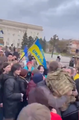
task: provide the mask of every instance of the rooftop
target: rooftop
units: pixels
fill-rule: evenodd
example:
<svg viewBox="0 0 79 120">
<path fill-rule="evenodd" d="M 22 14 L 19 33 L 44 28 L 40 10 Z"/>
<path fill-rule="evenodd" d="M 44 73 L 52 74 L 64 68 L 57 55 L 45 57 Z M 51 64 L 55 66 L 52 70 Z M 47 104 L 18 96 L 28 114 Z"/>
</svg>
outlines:
<svg viewBox="0 0 79 120">
<path fill-rule="evenodd" d="M 34 29 L 38 30 L 43 31 L 43 30 L 42 26 L 35 25 L 24 23 L 13 21 L 8 20 L 0 19 L 0 24 L 4 25 L 13 26 L 25 28 L 28 29 L 26 28 L 32 29 Z"/>
</svg>

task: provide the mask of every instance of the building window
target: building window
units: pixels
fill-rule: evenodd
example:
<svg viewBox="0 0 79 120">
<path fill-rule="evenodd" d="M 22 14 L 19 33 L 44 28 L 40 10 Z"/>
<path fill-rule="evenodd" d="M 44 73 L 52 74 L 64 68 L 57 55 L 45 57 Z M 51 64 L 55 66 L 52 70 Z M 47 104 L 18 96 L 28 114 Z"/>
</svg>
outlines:
<svg viewBox="0 0 79 120">
<path fill-rule="evenodd" d="M 9 38 L 7 40 L 9 43 Z"/>
<path fill-rule="evenodd" d="M 20 41 L 20 39 L 18 39 L 18 44 Z"/>
<path fill-rule="evenodd" d="M 20 29 L 19 32 L 20 33 L 21 33 Z"/>
<path fill-rule="evenodd" d="M 36 34 L 39 35 L 39 33 Z"/>
<path fill-rule="evenodd" d="M 21 46 L 20 45 L 20 43 L 17 43 L 17 47 Z"/>
<path fill-rule="evenodd" d="M 9 45 L 9 42 L 7 40 L 6 45 Z"/>
</svg>

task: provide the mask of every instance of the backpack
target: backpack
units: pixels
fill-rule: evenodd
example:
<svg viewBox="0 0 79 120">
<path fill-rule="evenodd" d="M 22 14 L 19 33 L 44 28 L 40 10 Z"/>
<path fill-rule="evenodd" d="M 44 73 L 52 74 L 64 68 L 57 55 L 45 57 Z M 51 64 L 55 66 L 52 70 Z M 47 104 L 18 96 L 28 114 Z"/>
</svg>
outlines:
<svg viewBox="0 0 79 120">
<path fill-rule="evenodd" d="M 75 90 L 75 83 L 67 73 L 62 70 L 59 70 L 55 72 L 50 72 L 47 77 L 46 82 L 46 84 L 51 91 L 53 92 L 53 95 L 57 95 L 55 96 L 60 97 L 64 95 L 68 92 L 73 90 L 74 88 Z"/>
</svg>

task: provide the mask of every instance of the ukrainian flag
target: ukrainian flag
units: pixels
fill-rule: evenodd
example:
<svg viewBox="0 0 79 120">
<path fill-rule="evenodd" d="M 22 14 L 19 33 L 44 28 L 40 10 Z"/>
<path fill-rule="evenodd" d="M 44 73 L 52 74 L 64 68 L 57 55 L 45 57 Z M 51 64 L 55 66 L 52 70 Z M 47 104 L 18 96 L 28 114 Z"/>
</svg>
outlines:
<svg viewBox="0 0 79 120">
<path fill-rule="evenodd" d="M 39 64 L 39 65 L 43 65 L 45 69 L 46 67 L 47 69 L 46 62 L 43 50 L 40 43 L 39 44 L 39 39 L 37 39 L 35 43 L 30 47 L 28 51 L 33 55 Z"/>
<path fill-rule="evenodd" d="M 25 47 L 22 53 L 20 58 L 22 59 L 24 56 L 28 58 L 28 49 L 29 48 Z"/>
</svg>

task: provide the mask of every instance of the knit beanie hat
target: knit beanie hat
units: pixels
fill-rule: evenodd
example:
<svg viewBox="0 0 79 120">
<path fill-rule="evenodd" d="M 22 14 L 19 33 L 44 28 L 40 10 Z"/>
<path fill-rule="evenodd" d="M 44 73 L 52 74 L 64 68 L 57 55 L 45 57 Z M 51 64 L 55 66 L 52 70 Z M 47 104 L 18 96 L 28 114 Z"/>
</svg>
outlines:
<svg viewBox="0 0 79 120">
<path fill-rule="evenodd" d="M 57 114 L 52 112 L 50 113 L 51 115 L 51 120 L 62 120 L 62 118 Z"/>
<path fill-rule="evenodd" d="M 37 103 L 32 103 L 34 104 L 29 104 L 29 105 L 23 108 L 18 117 L 17 120 L 51 120 L 50 110 L 45 106 Z M 62 119 L 57 119 L 60 120 Z"/>
<path fill-rule="evenodd" d="M 34 83 L 36 84 L 42 81 L 43 79 L 43 75 L 40 73 L 38 73 L 34 75 L 33 78 Z"/>
</svg>

